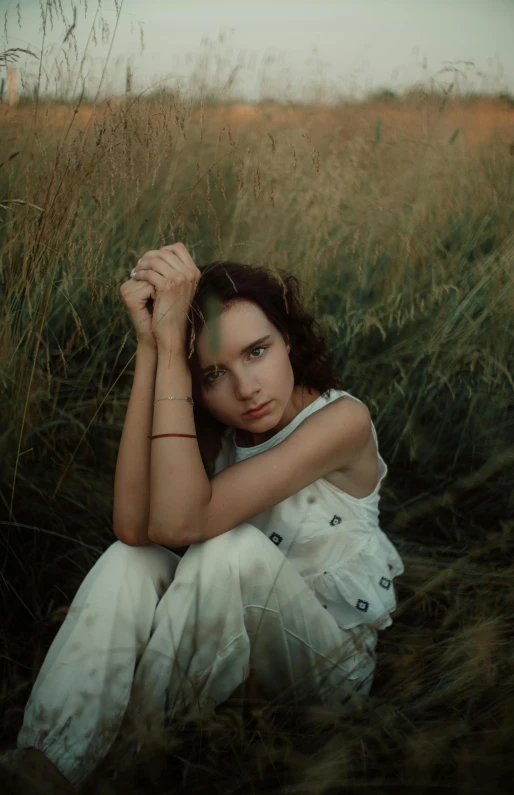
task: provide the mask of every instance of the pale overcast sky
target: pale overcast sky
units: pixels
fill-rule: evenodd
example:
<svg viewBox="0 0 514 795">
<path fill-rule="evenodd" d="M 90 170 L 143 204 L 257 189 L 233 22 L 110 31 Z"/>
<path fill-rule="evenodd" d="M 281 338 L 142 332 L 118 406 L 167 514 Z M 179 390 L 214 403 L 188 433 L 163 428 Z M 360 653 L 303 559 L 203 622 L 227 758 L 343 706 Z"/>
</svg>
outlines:
<svg viewBox="0 0 514 795">
<path fill-rule="evenodd" d="M 264 96 L 293 99 L 309 99 L 321 85 L 325 87 L 325 98 L 385 87 L 401 90 L 414 83 L 435 80 L 440 83 L 451 81 L 451 71 L 443 72 L 444 66 L 461 70 L 461 86 L 488 91 L 514 91 L 514 0 L 143 0 L 103 0 L 95 23 L 96 45 L 90 36 L 99 0 L 73 0 L 78 7 L 76 30 L 77 53 L 62 44 L 66 28 L 63 20 L 55 18 L 53 28 L 49 24 L 44 45 L 44 66 L 50 85 L 55 86 L 58 70 L 65 71 L 65 53 L 76 75 L 85 50 L 87 56 L 82 70 L 89 93 L 96 93 L 107 56 L 108 65 L 100 93 L 116 93 L 124 90 L 127 64 L 132 65 L 134 90 L 141 90 L 160 80 L 167 86 L 185 85 L 192 72 L 202 75 L 207 86 L 224 86 L 232 75 L 232 96 L 255 101 Z M 28 47 L 40 53 L 42 46 L 41 0 L 0 0 L 3 27 L 0 47 Z M 18 62 L 26 80 L 36 73 L 37 63 L 25 57 Z M 72 0 L 60 0 L 69 24 L 73 19 Z M 116 32 L 116 3 L 122 9 Z M 100 16 L 108 23 L 102 37 Z M 21 27 L 18 21 L 17 5 L 20 9 Z M 145 43 L 141 47 L 141 28 Z"/>
</svg>

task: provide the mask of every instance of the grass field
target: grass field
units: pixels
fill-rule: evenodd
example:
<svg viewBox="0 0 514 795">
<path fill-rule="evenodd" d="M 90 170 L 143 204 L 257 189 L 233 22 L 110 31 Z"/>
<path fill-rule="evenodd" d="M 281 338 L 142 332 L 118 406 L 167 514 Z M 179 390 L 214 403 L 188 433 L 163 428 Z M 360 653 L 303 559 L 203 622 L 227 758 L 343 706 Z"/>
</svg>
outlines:
<svg viewBox="0 0 514 795">
<path fill-rule="evenodd" d="M 395 101 L 351 103 L 336 107 L 194 105 L 167 93 L 77 107 L 42 102 L 0 107 L 0 339 L 1 605 L 0 746 L 13 745 L 32 683 L 80 583 L 103 550 L 115 540 L 111 525 L 114 467 L 134 369 L 135 338 L 117 290 L 143 251 L 182 240 L 199 264 L 223 258 L 284 267 L 301 278 L 307 306 L 323 324 L 346 388 L 369 405 L 389 473 L 382 490 L 381 525 L 401 553 L 407 571 L 397 581 L 398 608 L 391 627 L 380 633 L 374 686 L 355 713 L 313 714 L 306 718 L 261 705 L 222 704 L 207 726 L 160 740 L 131 779 L 111 784 L 117 793 L 351 792 L 503 792 L 512 775 L 514 688 L 513 660 L 514 552 L 514 104 L 480 97 L 470 101 L 417 92 Z"/>
</svg>

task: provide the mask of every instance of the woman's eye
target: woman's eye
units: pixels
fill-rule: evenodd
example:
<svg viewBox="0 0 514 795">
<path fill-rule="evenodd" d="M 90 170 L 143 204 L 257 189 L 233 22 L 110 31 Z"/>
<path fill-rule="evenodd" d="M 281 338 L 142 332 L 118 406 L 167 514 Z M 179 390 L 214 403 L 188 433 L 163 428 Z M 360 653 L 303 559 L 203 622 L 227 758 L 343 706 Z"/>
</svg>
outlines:
<svg viewBox="0 0 514 795">
<path fill-rule="evenodd" d="M 215 378 L 211 377 L 219 374 L 220 370 L 216 371 L 211 372 L 213 373 L 209 373 L 205 376 L 207 383 L 213 383 L 220 379 Z M 255 351 L 262 350 L 262 351 L 266 350 L 268 346 L 259 346 L 255 348 L 250 352 L 250 355 L 254 353 Z M 253 357 L 256 358 L 261 358 L 261 356 L 257 356 L 259 357 Z"/>
<path fill-rule="evenodd" d="M 208 373 L 206 376 L 206 380 L 209 384 L 218 379 L 211 378 L 214 376 L 218 374 L 220 372 L 218 371 L 213 371 L 212 373 Z"/>
</svg>

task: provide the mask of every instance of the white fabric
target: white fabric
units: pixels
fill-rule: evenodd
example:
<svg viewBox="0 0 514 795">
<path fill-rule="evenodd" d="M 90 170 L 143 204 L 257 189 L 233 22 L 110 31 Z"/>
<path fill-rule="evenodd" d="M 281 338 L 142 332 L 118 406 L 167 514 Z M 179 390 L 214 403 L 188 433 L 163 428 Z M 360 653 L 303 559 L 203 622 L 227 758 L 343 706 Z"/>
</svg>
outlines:
<svg viewBox="0 0 514 795">
<path fill-rule="evenodd" d="M 376 430 L 372 422 L 372 433 L 377 449 L 379 475 L 375 490 L 366 498 L 356 498 L 342 491 L 323 478 L 316 481 L 282 502 L 248 520 L 270 538 L 298 571 L 342 629 L 354 628 L 365 622 L 381 630 L 392 624 L 391 614 L 397 606 L 393 578 L 404 573 L 404 565 L 398 552 L 379 525 L 379 487 L 388 470 L 379 452 Z M 310 415 L 343 396 L 359 400 L 346 391 L 333 389 L 318 398 L 298 414 L 288 425 L 267 441 L 253 447 L 239 447 L 235 442 L 235 428 L 227 428 L 215 466 L 216 475 L 228 466 L 268 450 L 283 441 Z"/>
<path fill-rule="evenodd" d="M 225 701 L 253 670 L 258 687 L 265 696 L 292 704 L 355 705 L 355 690 L 369 695 L 376 661 L 377 630 L 365 625 L 354 630 L 342 630 L 284 554 L 255 525 L 244 523 L 219 536 L 189 547 L 182 558 L 170 550 L 156 544 L 134 547 L 115 541 L 99 558 L 82 583 L 42 665 L 25 710 L 23 725 L 17 739 L 18 748 L 34 747 L 42 751 L 74 785 L 81 788 L 114 743 L 125 717 L 135 721 L 138 726 L 197 717 Z"/>
</svg>

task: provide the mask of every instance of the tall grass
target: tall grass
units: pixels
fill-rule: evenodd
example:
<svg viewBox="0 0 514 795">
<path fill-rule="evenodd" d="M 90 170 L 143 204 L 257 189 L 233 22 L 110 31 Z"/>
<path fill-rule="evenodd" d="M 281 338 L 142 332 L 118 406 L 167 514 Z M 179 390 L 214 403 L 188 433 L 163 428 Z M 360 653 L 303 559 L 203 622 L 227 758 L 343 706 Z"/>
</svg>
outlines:
<svg viewBox="0 0 514 795">
<path fill-rule="evenodd" d="M 401 553 L 407 569 L 396 588 L 399 602 L 393 625 L 380 635 L 377 670 L 372 692 L 355 714 L 312 714 L 307 725 L 291 715 L 287 723 L 265 707 L 244 716 L 222 705 L 207 733 L 208 755 L 199 732 L 176 737 L 145 767 L 146 792 L 161 792 L 177 769 L 188 792 L 253 791 L 288 785 L 291 791 L 330 793 L 355 784 L 368 791 L 418 785 L 421 793 L 436 784 L 458 792 L 498 791 L 511 766 L 513 687 L 512 673 L 514 389 L 514 202 L 514 112 L 508 103 L 441 101 L 437 95 L 412 95 L 401 102 L 366 102 L 334 107 L 210 105 L 167 92 L 70 107 L 46 101 L 0 110 L 3 134 L 0 144 L 0 346 L 2 627 L 1 734 L 4 745 L 14 741 L 36 673 L 83 577 L 114 538 L 111 526 L 113 472 L 134 369 L 135 338 L 117 290 L 142 252 L 180 239 L 199 263 L 226 258 L 287 268 L 302 280 L 306 305 L 322 323 L 348 389 L 367 403 L 377 427 L 381 451 L 391 470 L 382 491 L 382 525 Z M 126 782 L 124 791 L 143 791 Z"/>
</svg>

